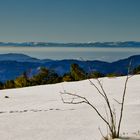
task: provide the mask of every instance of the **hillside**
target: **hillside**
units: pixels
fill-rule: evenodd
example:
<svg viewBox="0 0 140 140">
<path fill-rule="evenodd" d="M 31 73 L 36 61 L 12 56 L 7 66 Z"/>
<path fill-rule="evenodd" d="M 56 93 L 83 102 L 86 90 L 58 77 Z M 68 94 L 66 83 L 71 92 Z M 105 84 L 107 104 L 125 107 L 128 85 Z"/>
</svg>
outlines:
<svg viewBox="0 0 140 140">
<path fill-rule="evenodd" d="M 0 136 L 2 140 L 57 140 L 101 140 L 101 135 L 98 129 L 100 127 L 103 133 L 106 134 L 106 127 L 102 121 L 98 117 L 96 113 L 88 106 L 84 104 L 76 105 L 67 105 L 62 103 L 60 96 L 60 91 L 66 90 L 66 91 L 78 94 L 86 97 L 100 110 L 105 114 L 104 107 L 104 103 L 101 98 L 97 93 L 93 86 L 90 84 L 88 80 L 83 81 L 75 82 L 66 82 L 52 85 L 48 85 L 32 87 L 17 89 L 5 90 L 1 90 L 0 97 Z M 140 75 L 136 75 L 131 78 L 128 84 L 125 106 L 124 115 L 121 132 L 122 135 L 135 137 L 135 140 L 140 136 L 140 108 L 140 89 L 139 85 L 140 81 Z M 114 101 L 113 98 L 119 101 L 122 95 L 123 86 L 124 86 L 125 77 L 119 77 L 117 78 L 104 78 L 99 80 L 101 80 L 106 91 L 107 91 L 112 104 L 116 109 L 118 111 L 119 104 Z M 95 79 L 92 81 L 96 83 Z"/>
<path fill-rule="evenodd" d="M 0 61 L 11 61 L 24 62 L 38 62 L 41 60 L 34 58 L 33 58 L 24 54 L 13 53 L 9 53 L 7 54 L 0 54 Z"/>
<path fill-rule="evenodd" d="M 70 60 L 52 60 L 46 59 L 42 60 L 34 58 L 31 57 L 23 54 L 0 54 L 0 81 L 3 82 L 7 81 L 8 80 L 12 80 L 24 73 L 25 71 L 31 75 L 38 72 L 38 68 L 41 67 L 46 67 L 49 69 L 54 70 L 57 74 L 61 76 L 66 73 L 69 73 L 70 71 L 70 66 L 75 63 L 77 64 L 88 73 L 89 72 L 97 71 L 105 75 L 111 73 L 113 73 L 125 75 L 127 72 L 127 70 L 130 60 L 132 60 L 132 69 L 140 65 L 140 55 L 135 55 L 128 58 L 116 61 L 111 63 L 102 61 L 95 60 L 91 61 L 74 60 L 68 59 Z"/>
</svg>

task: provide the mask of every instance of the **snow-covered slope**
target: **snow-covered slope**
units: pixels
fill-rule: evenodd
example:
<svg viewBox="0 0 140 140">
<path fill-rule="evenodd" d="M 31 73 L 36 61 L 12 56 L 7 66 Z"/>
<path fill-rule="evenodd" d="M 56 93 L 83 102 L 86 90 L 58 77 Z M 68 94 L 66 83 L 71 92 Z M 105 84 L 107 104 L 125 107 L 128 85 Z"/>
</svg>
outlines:
<svg viewBox="0 0 140 140">
<path fill-rule="evenodd" d="M 3 140 L 100 140 L 101 136 L 98 128 L 100 127 L 103 133 L 106 134 L 106 127 L 104 123 L 97 115 L 92 108 L 85 104 L 75 105 L 68 105 L 62 103 L 60 95 L 60 91 L 64 91 L 64 90 L 84 96 L 90 100 L 103 114 L 105 114 L 104 107 L 104 102 L 98 94 L 94 87 L 92 86 L 88 80 L 83 81 L 66 83 L 66 82 L 53 85 L 48 85 L 32 87 L 17 89 L 4 90 L 0 91 L 0 139 Z M 136 137 L 140 136 L 140 75 L 136 75 L 129 80 L 126 97 L 125 107 L 123 120 L 122 127 L 121 131 L 122 135 L 128 136 L 130 135 Z M 107 91 L 112 104 L 113 104 L 118 112 L 119 106 L 113 99 L 114 98 L 119 101 L 121 98 L 124 85 L 125 77 L 120 77 L 116 78 L 106 78 L 100 79 L 106 91 Z M 6 95 L 10 98 L 5 98 Z M 95 79 L 93 82 L 97 83 Z"/>
</svg>

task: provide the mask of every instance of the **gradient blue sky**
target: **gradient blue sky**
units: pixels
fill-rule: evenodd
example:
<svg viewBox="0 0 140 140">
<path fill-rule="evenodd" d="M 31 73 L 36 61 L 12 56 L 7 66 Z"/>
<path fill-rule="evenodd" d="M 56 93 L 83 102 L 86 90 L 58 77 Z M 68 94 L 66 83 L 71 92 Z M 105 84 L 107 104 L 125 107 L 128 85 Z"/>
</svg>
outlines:
<svg viewBox="0 0 140 140">
<path fill-rule="evenodd" d="M 94 42 L 99 41 L 130 41 L 128 40 L 140 41 L 140 0 L 0 0 L 0 41 L 10 41 L 14 42 L 33 41 L 59 42 L 90 42 L 90 41 Z"/>
</svg>

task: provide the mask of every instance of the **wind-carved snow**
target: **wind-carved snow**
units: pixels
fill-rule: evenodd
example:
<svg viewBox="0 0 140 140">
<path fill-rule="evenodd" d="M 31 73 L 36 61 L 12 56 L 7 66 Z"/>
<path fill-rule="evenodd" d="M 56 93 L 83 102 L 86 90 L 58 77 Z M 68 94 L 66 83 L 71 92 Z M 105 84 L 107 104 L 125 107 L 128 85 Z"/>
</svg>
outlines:
<svg viewBox="0 0 140 140">
<path fill-rule="evenodd" d="M 100 128 L 105 136 L 106 134 L 106 126 L 94 111 L 93 109 L 85 104 L 71 105 L 63 104 L 61 100 L 60 91 L 66 91 L 87 97 L 105 116 L 105 104 L 100 96 L 95 89 L 87 79 L 83 81 L 75 82 L 65 82 L 57 84 L 51 85 L 47 85 L 17 89 L 3 90 L 0 91 L 0 139 L 3 140 L 101 140 L 101 135 L 98 128 Z M 132 136 L 138 138 L 140 135 L 140 79 L 140 75 L 136 75 L 129 80 L 127 89 L 125 105 L 123 121 L 122 120 L 121 134 L 124 136 Z M 125 77 L 119 77 L 117 78 L 106 78 L 100 79 L 104 87 L 107 92 L 112 105 L 116 110 L 117 114 L 118 113 L 120 105 L 113 100 L 121 101 L 122 93 L 124 87 Z M 96 80 L 92 81 L 97 84 Z"/>
</svg>

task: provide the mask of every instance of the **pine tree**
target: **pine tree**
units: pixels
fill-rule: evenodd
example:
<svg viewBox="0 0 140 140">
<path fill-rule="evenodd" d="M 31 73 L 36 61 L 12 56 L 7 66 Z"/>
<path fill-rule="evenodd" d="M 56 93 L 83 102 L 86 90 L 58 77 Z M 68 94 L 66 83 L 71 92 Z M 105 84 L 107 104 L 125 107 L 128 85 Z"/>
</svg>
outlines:
<svg viewBox="0 0 140 140">
<path fill-rule="evenodd" d="M 80 67 L 79 66 L 78 64 L 72 64 L 70 70 L 72 76 L 75 81 L 82 80 L 86 78 L 86 74 L 84 70 Z"/>
</svg>

